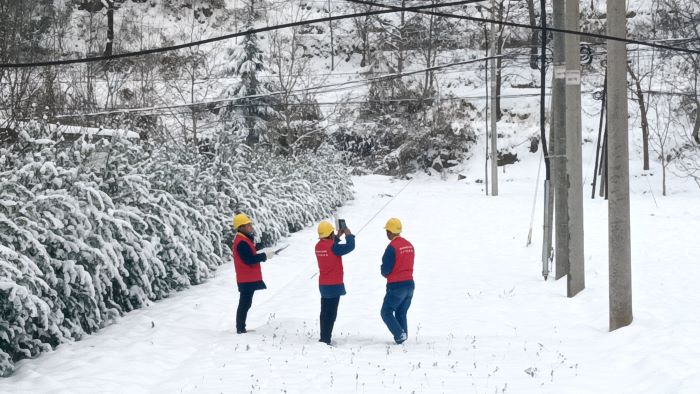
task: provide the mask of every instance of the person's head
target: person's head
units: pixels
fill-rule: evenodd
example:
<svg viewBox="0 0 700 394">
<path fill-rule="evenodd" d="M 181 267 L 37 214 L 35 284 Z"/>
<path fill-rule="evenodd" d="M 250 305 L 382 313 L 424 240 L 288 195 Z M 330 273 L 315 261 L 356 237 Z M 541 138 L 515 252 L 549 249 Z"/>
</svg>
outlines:
<svg viewBox="0 0 700 394">
<path fill-rule="evenodd" d="M 396 218 L 392 218 L 387 221 L 385 226 L 386 234 L 388 239 L 391 240 L 399 236 L 402 230 L 402 224 L 400 220 Z"/>
<path fill-rule="evenodd" d="M 320 239 L 327 239 L 332 238 L 334 234 L 334 230 L 335 230 L 333 226 L 330 222 L 324 220 L 324 221 L 320 222 L 317 229 L 318 235 Z"/>
<path fill-rule="evenodd" d="M 243 213 L 239 213 L 234 216 L 233 222 L 233 226 L 236 231 L 241 232 L 245 234 L 253 234 L 253 227 L 251 219 Z"/>
</svg>

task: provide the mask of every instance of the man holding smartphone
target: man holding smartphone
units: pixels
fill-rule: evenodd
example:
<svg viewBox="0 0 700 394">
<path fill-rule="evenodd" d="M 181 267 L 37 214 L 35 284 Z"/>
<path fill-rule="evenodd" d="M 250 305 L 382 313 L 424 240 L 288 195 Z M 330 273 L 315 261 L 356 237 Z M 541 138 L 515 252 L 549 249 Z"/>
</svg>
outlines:
<svg viewBox="0 0 700 394">
<path fill-rule="evenodd" d="M 387 221 L 385 228 L 387 237 L 390 241 L 382 258 L 381 273 L 387 280 L 386 293 L 381 310 L 381 317 L 392 334 L 396 343 L 400 344 L 407 340 L 407 312 L 410 307 L 415 287 L 413 279 L 413 271 L 415 252 L 412 244 L 401 236 L 402 224 L 399 219 L 392 218 Z"/>
<path fill-rule="evenodd" d="M 342 257 L 355 249 L 355 237 L 345 225 L 345 221 L 341 219 L 339 223 L 339 228 L 337 236 L 331 223 L 323 220 L 318 226 L 318 231 L 319 240 L 315 248 L 319 271 L 319 289 L 321 294 L 320 337 L 319 341 L 330 345 L 333 327 L 336 319 L 340 296 L 346 294 L 343 278 L 343 270 Z M 341 235 L 345 235 L 345 243 L 341 245 L 340 240 Z"/>
</svg>

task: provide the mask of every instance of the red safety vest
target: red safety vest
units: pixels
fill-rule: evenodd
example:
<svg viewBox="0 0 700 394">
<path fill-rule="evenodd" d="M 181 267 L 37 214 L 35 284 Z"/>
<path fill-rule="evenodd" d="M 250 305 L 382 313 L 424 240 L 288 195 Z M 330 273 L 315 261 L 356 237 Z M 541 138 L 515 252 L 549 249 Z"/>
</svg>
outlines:
<svg viewBox="0 0 700 394">
<path fill-rule="evenodd" d="M 399 282 L 413 280 L 413 273 L 414 259 L 415 255 L 413 245 L 405 239 L 401 237 L 396 237 L 389 243 L 395 249 L 395 263 L 392 272 L 387 277 L 387 283 Z"/>
<path fill-rule="evenodd" d="M 343 270 L 342 259 L 340 256 L 336 256 L 331 250 L 335 240 L 329 239 L 320 239 L 316 245 L 315 250 L 319 268 L 319 285 L 334 285 L 343 284 Z"/>
<path fill-rule="evenodd" d="M 245 264 L 239 255 L 237 249 L 239 243 L 244 242 L 248 244 L 253 252 L 254 255 L 257 254 L 254 243 L 244 235 L 240 233 L 237 233 L 233 242 L 233 258 L 236 274 L 237 283 L 245 283 L 262 281 L 262 276 L 261 267 L 259 263 L 251 265 Z"/>
</svg>

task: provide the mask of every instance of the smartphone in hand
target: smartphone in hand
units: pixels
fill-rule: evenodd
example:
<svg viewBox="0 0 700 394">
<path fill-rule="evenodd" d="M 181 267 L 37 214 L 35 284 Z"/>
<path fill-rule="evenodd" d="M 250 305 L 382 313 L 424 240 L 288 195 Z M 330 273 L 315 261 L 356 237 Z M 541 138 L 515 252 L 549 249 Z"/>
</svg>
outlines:
<svg viewBox="0 0 700 394">
<path fill-rule="evenodd" d="M 347 228 L 346 223 L 344 219 L 338 219 L 337 227 L 338 227 L 339 232 L 343 231 Z"/>
</svg>

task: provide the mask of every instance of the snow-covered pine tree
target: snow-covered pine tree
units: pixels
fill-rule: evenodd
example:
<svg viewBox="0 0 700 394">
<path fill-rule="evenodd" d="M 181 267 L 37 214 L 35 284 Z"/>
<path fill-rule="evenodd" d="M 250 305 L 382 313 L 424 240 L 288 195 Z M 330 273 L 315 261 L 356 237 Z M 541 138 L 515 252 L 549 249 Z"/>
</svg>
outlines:
<svg viewBox="0 0 700 394">
<path fill-rule="evenodd" d="M 74 143 L 60 142 L 60 132 L 37 121 L 21 125 L 18 142 L 0 152 L 0 261 L 0 374 L 11 374 L 16 360 L 37 355 L 67 340 L 78 339 L 111 323 L 120 315 L 207 279 L 218 265 L 230 261 L 231 216 L 239 209 L 248 213 L 256 220 L 259 239 L 270 246 L 286 235 L 331 214 L 332 210 L 351 197 L 351 183 L 333 151 L 322 146 L 315 152 L 291 158 L 270 154 L 261 147 L 251 148 L 233 137 L 212 156 L 187 151 L 177 145 L 134 144 L 115 135 L 108 139 L 93 141 L 86 135 Z"/>
<path fill-rule="evenodd" d="M 6 151 L 8 159 L 4 159 L 0 184 L 0 242 L 3 246 L 0 299 L 3 317 L 0 321 L 0 344 L 3 374 L 11 372 L 13 360 L 34 356 L 69 338 L 77 339 L 102 327 L 121 314 L 168 295 L 173 291 L 204 281 L 221 261 L 212 246 L 212 238 L 217 239 L 219 231 L 210 231 L 208 222 L 197 210 L 166 192 L 152 189 L 146 177 L 129 172 L 128 156 L 134 160 L 144 154 L 137 148 L 111 151 L 104 170 L 93 167 L 92 157 L 96 146 L 83 140 L 67 151 L 60 150 L 46 139 L 32 137 L 41 128 L 31 127 L 21 133 L 26 145 L 15 152 Z M 29 154 L 17 153 L 28 148 Z"/>
<path fill-rule="evenodd" d="M 2 317 L 0 321 L 0 376 L 9 376 L 14 370 L 13 360 L 22 358 L 35 357 L 41 352 L 51 349 L 51 343 L 63 338 L 60 328 L 55 323 L 60 319 L 51 301 L 56 299 L 56 294 L 45 281 L 41 268 L 26 256 L 0 243 L 0 313 Z M 0 228 L 4 229 L 9 224 L 4 216 L 0 213 Z"/>
<path fill-rule="evenodd" d="M 323 129 L 324 117 L 313 93 L 308 91 L 303 93 L 296 92 L 297 89 L 314 84 L 314 75 L 311 68 L 311 58 L 308 47 L 318 43 L 310 38 L 314 34 L 304 34 L 304 28 L 293 28 L 286 32 L 275 31 L 268 34 L 268 40 L 270 72 L 274 77 L 275 85 L 280 94 L 275 96 L 275 103 L 276 115 L 274 120 L 268 126 L 271 139 L 280 152 L 286 155 L 293 155 L 299 151 L 318 148 L 324 137 Z M 301 19 L 302 11 L 297 11 Z"/>
<path fill-rule="evenodd" d="M 260 80 L 259 75 L 265 68 L 263 52 L 258 43 L 258 38 L 256 34 L 247 34 L 238 45 L 229 51 L 229 66 L 226 70 L 228 74 L 239 76 L 240 79 L 225 90 L 224 97 L 233 99 L 228 105 L 223 113 L 224 119 L 229 122 L 229 126 L 245 134 L 245 141 L 250 147 L 260 142 L 268 142 L 267 129 L 267 121 L 275 117 L 276 112 L 271 104 L 275 101 L 273 96 L 266 96 L 270 91 L 270 84 Z M 243 31 L 252 30 L 254 25 L 254 13 L 249 12 Z"/>
</svg>

